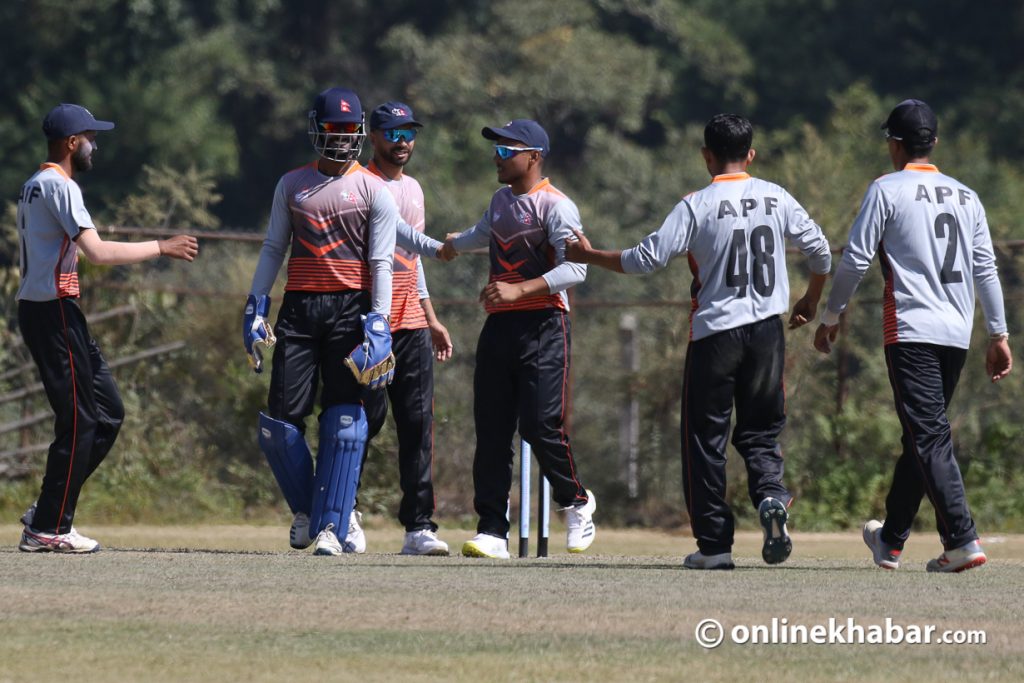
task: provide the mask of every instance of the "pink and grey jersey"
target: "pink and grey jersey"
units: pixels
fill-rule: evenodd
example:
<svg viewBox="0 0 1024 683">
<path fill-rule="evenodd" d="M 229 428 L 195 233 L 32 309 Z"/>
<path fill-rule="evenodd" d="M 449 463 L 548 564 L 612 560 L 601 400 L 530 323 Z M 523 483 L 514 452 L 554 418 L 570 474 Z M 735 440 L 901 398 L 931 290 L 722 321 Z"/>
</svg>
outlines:
<svg viewBox="0 0 1024 683">
<path fill-rule="evenodd" d="M 429 297 L 419 254 L 398 244 L 394 255 L 393 286 L 391 313 L 391 331 L 427 328 L 427 323 L 421 300 Z M 383 181 L 395 200 L 402 220 L 418 233 L 423 233 L 425 228 L 424 196 L 419 183 L 413 178 L 404 174 L 397 180 L 393 180 L 384 175 L 371 159 L 366 168 Z"/>
<path fill-rule="evenodd" d="M 267 232 L 250 292 L 258 296 L 269 293 L 290 243 L 291 251 L 288 261 L 286 291 L 331 292 L 350 290 L 368 290 L 372 292 L 372 311 L 389 315 L 392 297 L 391 279 L 397 227 L 400 220 L 396 203 L 380 179 L 356 162 L 340 176 L 324 175 L 313 162 L 283 175 L 276 188 Z"/>
<path fill-rule="evenodd" d="M 17 206 L 17 222 L 21 251 L 21 281 L 17 296 L 17 300 L 46 301 L 68 297 L 78 297 L 80 292 L 77 269 L 78 254 L 75 242 L 83 229 L 94 229 L 94 224 L 84 204 L 80 187 L 58 164 L 45 163 L 22 187 Z"/>
<path fill-rule="evenodd" d="M 812 273 L 829 273 L 831 262 L 829 245 L 820 228 L 794 198 L 780 186 L 750 176 L 746 173 L 717 175 L 708 187 L 688 195 L 670 213 L 659 230 L 649 235 L 636 246 L 621 253 L 621 265 L 626 273 L 649 273 L 666 266 L 673 257 L 686 253 L 693 276 L 690 339 L 695 340 L 785 313 L 789 306 L 789 285 L 785 257 L 785 240 L 792 242 L 807 256 Z"/>
<path fill-rule="evenodd" d="M 485 310 L 490 313 L 514 310 L 531 310 L 551 308 L 567 311 L 569 307 L 565 290 L 583 281 L 587 275 L 585 265 L 564 261 L 564 249 L 566 238 L 573 238 L 573 229 L 582 230 L 578 209 L 572 201 L 544 178 L 525 194 L 515 195 L 507 185 L 496 192 L 481 220 L 454 240 L 454 246 L 460 251 L 488 246 L 490 258 L 490 282 L 498 281 L 516 283 L 543 277 L 550 293 L 522 299 L 511 304 L 485 304 Z"/>
<path fill-rule="evenodd" d="M 985 211 L 975 192 L 958 181 L 943 174 L 932 164 L 908 164 L 903 170 L 877 178 L 868 189 L 850 232 L 849 242 L 837 267 L 823 322 L 835 325 L 877 251 L 884 279 L 883 308 L 883 343 L 920 342 L 967 349 L 970 341 L 976 293 L 982 304 L 990 334 L 1007 331 L 1002 294 Z"/>
</svg>

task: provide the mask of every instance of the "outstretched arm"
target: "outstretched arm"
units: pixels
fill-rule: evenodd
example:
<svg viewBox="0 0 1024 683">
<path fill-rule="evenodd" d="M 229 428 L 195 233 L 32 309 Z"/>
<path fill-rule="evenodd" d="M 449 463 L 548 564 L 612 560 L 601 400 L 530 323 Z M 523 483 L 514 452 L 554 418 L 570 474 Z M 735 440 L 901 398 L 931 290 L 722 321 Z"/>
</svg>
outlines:
<svg viewBox="0 0 1024 683">
<path fill-rule="evenodd" d="M 86 229 L 81 232 L 76 243 L 89 261 L 99 265 L 121 265 L 138 263 L 165 255 L 174 258 L 189 261 L 193 261 L 198 252 L 198 241 L 192 236 L 180 235 L 164 240 L 131 243 L 127 242 L 103 241 L 94 229 Z"/>
<path fill-rule="evenodd" d="M 566 260 L 575 262 L 595 265 L 615 272 L 624 273 L 621 261 L 621 251 L 603 250 L 594 249 L 586 236 L 580 230 L 572 230 L 576 239 L 566 241 L 565 250 Z"/>
</svg>

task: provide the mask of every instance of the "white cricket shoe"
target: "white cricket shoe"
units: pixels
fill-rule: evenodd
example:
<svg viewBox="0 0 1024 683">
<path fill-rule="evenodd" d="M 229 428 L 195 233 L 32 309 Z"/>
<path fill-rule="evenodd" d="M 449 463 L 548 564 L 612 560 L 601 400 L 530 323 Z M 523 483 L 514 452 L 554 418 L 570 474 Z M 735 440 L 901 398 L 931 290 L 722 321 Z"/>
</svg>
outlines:
<svg viewBox="0 0 1024 683">
<path fill-rule="evenodd" d="M 348 531 L 343 544 L 343 549 L 345 553 L 364 554 L 367 546 L 365 535 L 361 526 L 362 514 L 355 510 L 350 513 Z"/>
<path fill-rule="evenodd" d="M 928 562 L 926 568 L 928 572 L 957 573 L 983 565 L 987 562 L 987 557 L 980 545 L 979 540 L 974 540 L 959 548 L 945 551 L 942 555 Z"/>
<path fill-rule="evenodd" d="M 449 555 L 449 548 L 447 544 L 439 539 L 434 531 L 427 529 L 423 529 L 405 533 L 404 543 L 400 554 L 405 555 L 424 555 L 445 556 Z"/>
<path fill-rule="evenodd" d="M 889 570 L 895 570 L 899 568 L 900 562 L 901 550 L 885 543 L 881 538 L 882 522 L 877 520 L 869 520 L 863 527 L 862 535 L 865 543 L 872 551 L 875 564 L 879 567 Z"/>
<path fill-rule="evenodd" d="M 487 534 L 479 533 L 463 545 L 462 552 L 463 556 L 496 559 L 509 559 L 510 557 L 507 547 L 507 540 Z"/>
<path fill-rule="evenodd" d="M 310 520 L 308 514 L 301 512 L 295 514 L 290 530 L 290 544 L 292 548 L 299 549 L 304 549 L 309 547 L 313 541 L 309 535 L 309 530 Z"/>
<path fill-rule="evenodd" d="M 342 555 L 344 551 L 342 546 L 334 532 L 334 525 L 332 522 L 316 536 L 315 544 L 314 555 L 334 555 L 332 556 Z"/>
<path fill-rule="evenodd" d="M 573 553 L 582 553 L 593 543 L 596 533 L 596 529 L 592 518 L 596 508 L 596 500 L 594 494 L 587 489 L 588 502 L 581 506 L 566 508 L 567 539 L 566 543 L 568 552 Z"/>
<path fill-rule="evenodd" d="M 687 569 L 706 570 L 731 570 L 735 568 L 730 552 L 711 555 L 706 555 L 699 551 L 686 556 L 682 565 Z"/>
<path fill-rule="evenodd" d="M 85 553 L 97 552 L 100 548 L 100 544 L 96 541 L 81 535 L 73 527 L 69 533 L 61 534 L 52 534 L 38 531 L 26 526 L 23 531 L 19 545 L 19 550 L 27 552 Z"/>
</svg>

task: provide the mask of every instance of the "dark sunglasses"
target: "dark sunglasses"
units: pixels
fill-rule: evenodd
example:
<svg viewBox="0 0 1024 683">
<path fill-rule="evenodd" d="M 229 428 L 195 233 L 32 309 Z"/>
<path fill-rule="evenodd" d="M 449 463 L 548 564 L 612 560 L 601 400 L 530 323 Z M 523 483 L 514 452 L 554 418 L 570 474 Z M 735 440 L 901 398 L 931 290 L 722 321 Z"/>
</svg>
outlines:
<svg viewBox="0 0 1024 683">
<path fill-rule="evenodd" d="M 397 143 L 404 140 L 407 144 L 411 142 L 415 139 L 417 132 L 415 129 L 399 129 L 387 129 L 382 132 L 384 139 L 391 143 Z"/>
<path fill-rule="evenodd" d="M 521 152 L 528 151 L 542 151 L 542 148 L 536 147 L 516 147 L 505 145 L 495 145 L 495 152 L 500 159 L 505 160 L 511 159 L 512 157 Z"/>
<path fill-rule="evenodd" d="M 354 134 L 360 132 L 361 124 L 356 122 L 318 122 L 319 129 L 325 133 L 342 134 Z"/>
</svg>

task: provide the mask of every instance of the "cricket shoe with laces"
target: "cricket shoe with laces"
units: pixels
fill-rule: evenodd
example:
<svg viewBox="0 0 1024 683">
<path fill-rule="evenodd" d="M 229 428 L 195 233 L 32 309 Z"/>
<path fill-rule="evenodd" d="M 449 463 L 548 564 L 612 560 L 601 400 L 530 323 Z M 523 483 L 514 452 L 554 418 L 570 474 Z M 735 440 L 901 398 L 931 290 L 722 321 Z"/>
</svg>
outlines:
<svg viewBox="0 0 1024 683">
<path fill-rule="evenodd" d="M 496 559 L 509 559 L 510 557 L 507 547 L 507 542 L 505 539 L 483 533 L 479 533 L 463 545 L 462 550 L 462 554 L 467 557 L 472 557 Z"/>
<path fill-rule="evenodd" d="M 299 549 L 304 549 L 309 547 L 313 541 L 309 535 L 309 516 L 305 513 L 299 512 L 295 514 L 290 530 L 290 544 L 292 548 Z"/>
<path fill-rule="evenodd" d="M 367 545 L 365 535 L 361 526 L 362 516 L 360 512 L 354 510 L 350 513 L 348 531 L 343 544 L 343 549 L 345 553 L 349 553 L 362 554 L 366 552 Z"/>
<path fill-rule="evenodd" d="M 332 522 L 316 536 L 315 544 L 314 555 L 330 555 L 335 556 L 342 555 L 344 551 L 342 546 L 334 532 L 334 525 Z"/>
<path fill-rule="evenodd" d="M 594 494 L 587 489 L 588 500 L 584 505 L 566 508 L 567 546 L 568 553 L 581 553 L 591 546 L 597 532 L 592 518 L 596 508 L 596 500 Z"/>
<path fill-rule="evenodd" d="M 698 550 L 697 552 L 687 555 L 684 559 L 683 566 L 688 569 L 705 570 L 731 570 L 735 568 L 730 552 L 710 555 L 706 555 L 702 552 Z"/>
<path fill-rule="evenodd" d="M 929 561 L 926 566 L 927 572 L 956 573 L 983 565 L 987 562 L 987 557 L 980 545 L 979 540 L 974 540 L 956 549 L 946 551 L 937 558 Z"/>
<path fill-rule="evenodd" d="M 449 548 L 447 544 L 439 539 L 434 531 L 427 529 L 421 529 L 405 533 L 404 543 L 400 554 L 405 555 L 416 555 L 425 556 L 429 555 L 438 556 L 445 556 L 449 555 Z"/>
<path fill-rule="evenodd" d="M 79 534 L 73 527 L 69 533 L 61 534 L 54 534 L 38 531 L 25 525 L 19 545 L 19 550 L 26 552 L 84 553 L 91 553 L 100 550 L 100 544 L 96 541 Z"/>
<path fill-rule="evenodd" d="M 764 535 L 762 554 L 763 560 L 768 564 L 779 564 L 787 560 L 792 551 L 792 542 L 787 530 L 788 512 L 785 505 L 780 501 L 774 498 L 768 497 L 761 502 L 758 508 L 758 514 Z"/>
<path fill-rule="evenodd" d="M 872 551 L 875 564 L 879 567 L 889 570 L 895 570 L 899 568 L 902 550 L 884 542 L 881 537 L 883 523 L 877 520 L 870 520 L 863 526 L 863 538 L 865 543 Z"/>
</svg>

